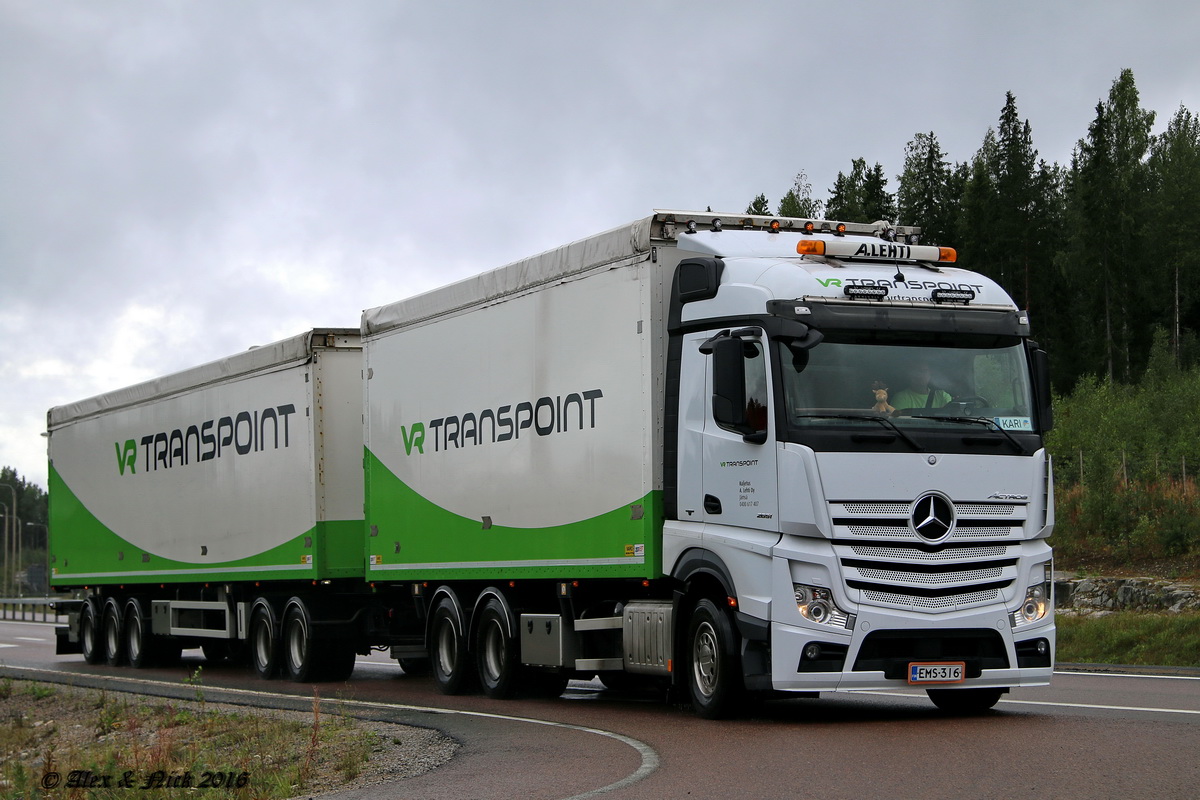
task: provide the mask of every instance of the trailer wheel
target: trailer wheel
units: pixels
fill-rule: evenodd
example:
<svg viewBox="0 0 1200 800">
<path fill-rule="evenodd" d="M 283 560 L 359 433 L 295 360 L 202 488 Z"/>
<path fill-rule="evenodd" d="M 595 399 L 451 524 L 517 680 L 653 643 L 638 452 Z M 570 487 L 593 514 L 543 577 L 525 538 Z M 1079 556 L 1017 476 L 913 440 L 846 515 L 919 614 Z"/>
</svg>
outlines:
<svg viewBox="0 0 1200 800">
<path fill-rule="evenodd" d="M 926 690 L 928 697 L 940 710 L 949 714 L 960 715 L 973 715 L 982 713 L 994 707 L 1004 692 L 1003 689 L 982 688 L 972 689 L 930 689 Z"/>
<path fill-rule="evenodd" d="M 282 657 L 284 670 L 289 679 L 296 682 L 320 681 L 319 657 L 314 647 L 311 616 L 303 601 L 294 597 L 285 612 L 282 628 Z"/>
<path fill-rule="evenodd" d="M 517 689 L 520 669 L 519 650 L 516 640 L 509 634 L 506 615 L 502 603 L 493 596 L 486 603 L 480 613 L 475 642 L 476 663 L 484 694 L 490 697 L 500 699 L 511 697 Z"/>
<path fill-rule="evenodd" d="M 447 597 L 442 597 L 436 604 L 430 621 L 430 657 L 434 679 L 440 692 L 447 695 L 461 694 L 467 691 L 472 670 L 468 655 L 467 641 L 461 617 L 453 602 Z"/>
<path fill-rule="evenodd" d="M 124 618 L 124 646 L 130 666 L 140 669 L 149 665 L 153 659 L 153 638 L 147 627 L 144 613 L 140 602 L 136 599 L 131 599 L 126 603 Z"/>
<path fill-rule="evenodd" d="M 102 612 L 94 598 L 88 598 L 81 609 L 79 635 L 82 654 L 86 663 L 94 665 L 104 660 L 104 650 L 101 645 L 102 635 Z"/>
<path fill-rule="evenodd" d="M 122 624 L 122 615 L 116 600 L 111 598 L 106 602 L 103 619 L 103 638 L 105 661 L 110 666 L 118 666 L 124 661 L 125 653 Z"/>
<path fill-rule="evenodd" d="M 733 624 L 727 614 L 706 598 L 699 601 L 692 614 L 688 630 L 688 657 L 687 680 L 693 707 L 698 715 L 707 719 L 720 719 L 733 714 L 742 693 L 741 671 L 738 661 L 737 640 Z"/>
<path fill-rule="evenodd" d="M 269 606 L 264 603 L 256 605 L 251 617 L 250 631 L 251 658 L 256 673 L 260 678 L 269 679 L 274 677 L 278 668 L 278 646 L 277 627 L 275 617 Z"/>
</svg>

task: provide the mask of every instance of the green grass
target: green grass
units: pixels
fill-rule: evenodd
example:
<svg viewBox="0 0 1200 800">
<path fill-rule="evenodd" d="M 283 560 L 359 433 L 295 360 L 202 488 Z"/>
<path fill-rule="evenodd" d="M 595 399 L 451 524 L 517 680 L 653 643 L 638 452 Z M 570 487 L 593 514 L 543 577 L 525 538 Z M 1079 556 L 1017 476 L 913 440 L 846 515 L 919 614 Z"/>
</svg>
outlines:
<svg viewBox="0 0 1200 800">
<path fill-rule="evenodd" d="M 194 797 L 204 795 L 271 800 L 303 794 L 319 775 L 337 774 L 345 782 L 357 777 L 374 749 L 377 736 L 347 716 L 324 713 L 315 695 L 310 719 L 283 718 L 271 712 L 216 710 L 199 698 L 194 703 L 12 681 L 5 678 L 0 686 L 0 797 L 61 797 L 120 798 L 146 794 L 121 787 L 83 791 L 63 784 L 43 793 L 41 779 L 48 772 L 90 771 L 100 775 L 120 776 L 128 770 L 143 784 L 158 770 L 167 775 L 191 774 L 198 783 L 206 772 L 223 774 L 221 788 L 208 792 L 192 788 L 151 788 L 154 797 Z M 189 684 L 198 684 L 195 674 Z"/>
<path fill-rule="evenodd" d="M 1200 612 L 1165 615 L 1130 612 L 1119 612 L 1099 617 L 1060 615 L 1056 617 L 1057 633 L 1057 661 L 1071 663 L 1092 663 L 1152 666 L 1200 667 Z"/>
</svg>

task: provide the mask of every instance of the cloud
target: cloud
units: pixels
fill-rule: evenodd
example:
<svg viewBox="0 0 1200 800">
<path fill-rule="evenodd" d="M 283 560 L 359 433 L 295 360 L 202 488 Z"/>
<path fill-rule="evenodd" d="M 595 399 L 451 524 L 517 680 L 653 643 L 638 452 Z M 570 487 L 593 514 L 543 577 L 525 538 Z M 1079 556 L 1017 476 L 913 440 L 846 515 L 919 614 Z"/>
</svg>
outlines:
<svg viewBox="0 0 1200 800">
<path fill-rule="evenodd" d="M 977 4 L 862 2 L 850 10 L 771 2 L 732 10 L 727 4 L 607 3 L 411 3 L 212 0 L 161 4 L 28 3 L 0 5 L 0 290 L 0 376 L 0 462 L 42 481 L 44 409 L 322 325 L 355 326 L 361 311 L 646 215 L 655 207 L 740 211 L 761 191 L 776 204 L 800 169 L 806 170 L 820 198 L 857 156 L 899 173 L 905 144 L 918 131 L 935 131 L 952 160 L 968 160 L 998 116 L 1007 90 L 1014 91 L 1043 157 L 1064 162 L 1120 68 L 1130 66 L 1162 126 L 1180 103 L 1200 108 L 1200 61 L 1192 41 L 1200 10 L 1182 2 L 1133 7 L 1096 2 L 1087 13 L 1020 0 L 999 10 Z"/>
</svg>

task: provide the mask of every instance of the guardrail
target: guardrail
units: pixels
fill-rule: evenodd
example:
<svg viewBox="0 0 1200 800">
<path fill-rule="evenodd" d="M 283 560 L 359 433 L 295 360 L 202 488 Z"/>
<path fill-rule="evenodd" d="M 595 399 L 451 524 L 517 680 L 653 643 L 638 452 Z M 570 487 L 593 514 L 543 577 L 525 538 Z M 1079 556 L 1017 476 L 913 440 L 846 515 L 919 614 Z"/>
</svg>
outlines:
<svg viewBox="0 0 1200 800">
<path fill-rule="evenodd" d="M 63 598 L 12 598 L 0 599 L 0 620 L 15 621 L 66 622 L 66 614 L 51 607 L 53 603 L 60 602 Z"/>
</svg>

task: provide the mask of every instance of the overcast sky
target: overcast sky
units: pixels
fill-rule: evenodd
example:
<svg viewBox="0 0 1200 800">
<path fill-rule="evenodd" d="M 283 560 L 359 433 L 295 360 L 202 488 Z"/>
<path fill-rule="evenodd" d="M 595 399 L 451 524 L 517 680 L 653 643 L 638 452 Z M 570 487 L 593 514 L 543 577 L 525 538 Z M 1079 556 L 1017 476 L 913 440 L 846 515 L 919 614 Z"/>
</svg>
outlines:
<svg viewBox="0 0 1200 800">
<path fill-rule="evenodd" d="M 322 326 L 358 326 L 360 312 L 668 208 L 740 212 L 761 191 L 774 208 L 798 171 L 806 170 L 820 200 L 855 157 L 882 164 L 894 192 L 905 145 L 918 132 L 934 132 L 952 162 L 971 158 L 1012 90 L 1042 158 L 1065 164 L 1122 67 L 1133 68 L 1143 107 L 1157 112 L 1156 133 L 1181 105 L 1200 112 L 1200 2 L 1173 2 L 688 2 L 386 2 L 382 0 L 154 0 L 0 0 L 0 461 L 45 487 L 45 411 L 50 408 Z"/>
</svg>

